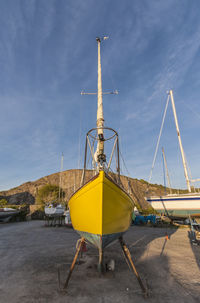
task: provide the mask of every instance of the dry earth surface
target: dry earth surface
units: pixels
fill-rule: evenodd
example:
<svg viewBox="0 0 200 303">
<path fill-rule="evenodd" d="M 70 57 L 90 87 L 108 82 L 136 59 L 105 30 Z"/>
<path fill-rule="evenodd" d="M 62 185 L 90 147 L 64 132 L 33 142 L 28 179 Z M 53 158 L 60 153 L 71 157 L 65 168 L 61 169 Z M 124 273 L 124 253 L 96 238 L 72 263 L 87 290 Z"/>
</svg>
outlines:
<svg viewBox="0 0 200 303">
<path fill-rule="evenodd" d="M 137 302 L 191 302 L 200 302 L 200 246 L 191 245 L 189 229 L 173 229 L 131 226 L 124 238 L 129 247 L 138 271 L 149 291 L 149 298 L 144 298 L 138 283 L 134 275 L 129 269 L 124 259 L 119 243 L 115 243 L 105 251 L 105 261 L 115 259 L 115 272 L 106 272 L 104 276 L 99 277 L 96 266 L 98 259 L 97 252 L 92 246 L 87 246 L 87 251 L 76 267 L 69 283 L 68 293 L 60 293 L 58 289 L 58 281 L 57 270 L 60 269 L 61 281 L 65 278 L 70 267 L 75 251 L 76 242 L 79 237 L 71 228 L 63 227 L 45 227 L 43 221 L 31 221 L 27 222 L 6 224 L 0 224 L 0 260 L 1 265 L 0 276 L 0 302 L 18 303 L 53 302 L 59 303 L 66 302 L 86 303 Z M 169 239 L 165 238 L 168 233 Z"/>
</svg>

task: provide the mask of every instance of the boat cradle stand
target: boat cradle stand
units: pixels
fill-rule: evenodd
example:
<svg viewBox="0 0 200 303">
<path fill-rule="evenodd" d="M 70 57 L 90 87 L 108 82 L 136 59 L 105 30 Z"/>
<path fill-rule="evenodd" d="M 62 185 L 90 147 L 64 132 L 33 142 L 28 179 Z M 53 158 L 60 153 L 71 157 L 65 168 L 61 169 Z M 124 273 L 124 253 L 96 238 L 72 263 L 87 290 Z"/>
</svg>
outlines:
<svg viewBox="0 0 200 303">
<path fill-rule="evenodd" d="M 148 291 L 146 287 L 144 285 L 138 273 L 134 264 L 129 250 L 122 236 L 120 237 L 119 238 L 119 242 L 121 247 L 124 254 L 124 256 L 130 269 L 133 271 L 137 279 L 142 291 L 143 294 L 146 298 L 148 295 Z M 81 251 L 81 254 L 84 249 L 85 243 L 85 238 L 82 237 L 78 242 L 75 255 L 73 260 L 66 280 L 63 287 L 61 289 L 60 277 L 60 273 L 58 269 L 58 274 L 59 290 L 63 292 L 66 292 L 69 282 L 79 254 Z M 98 268 L 103 268 L 103 263 L 102 265 L 103 259 L 102 255 L 102 251 L 101 249 L 99 257 L 99 261 Z"/>
</svg>

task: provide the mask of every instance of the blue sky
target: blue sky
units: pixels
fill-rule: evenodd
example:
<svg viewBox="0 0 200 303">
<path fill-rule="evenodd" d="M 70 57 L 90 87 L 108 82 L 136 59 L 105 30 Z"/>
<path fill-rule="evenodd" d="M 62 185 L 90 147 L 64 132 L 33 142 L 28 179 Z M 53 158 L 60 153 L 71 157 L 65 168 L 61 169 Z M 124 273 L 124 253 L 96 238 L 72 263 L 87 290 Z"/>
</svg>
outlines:
<svg viewBox="0 0 200 303">
<path fill-rule="evenodd" d="M 81 90 L 96 92 L 97 82 L 97 46 L 95 37 L 106 35 L 110 37 L 101 47 L 103 87 L 104 91 L 118 89 L 119 96 L 104 96 L 104 117 L 107 125 L 117 130 L 120 135 L 120 147 L 131 177 L 148 180 L 167 96 L 166 90 L 173 89 L 184 149 L 193 178 L 200 178 L 200 164 L 199 160 L 200 144 L 199 136 L 200 122 L 200 20 L 200 2 L 193 0 L 170 0 L 166 1 L 150 0 L 100 0 L 0 0 L 0 170 L 0 190 L 8 189 L 28 181 L 32 181 L 60 170 L 61 153 L 64 152 L 64 169 L 69 169 L 82 167 L 83 157 L 79 150 L 79 144 L 84 152 L 85 133 L 91 128 L 96 126 L 96 96 L 80 96 Z M 185 182 L 171 106 L 169 106 L 152 179 L 153 183 L 163 183 L 161 147 L 164 147 L 171 179 L 172 186 L 185 188 Z M 124 168 L 122 173 L 127 174 Z"/>
</svg>

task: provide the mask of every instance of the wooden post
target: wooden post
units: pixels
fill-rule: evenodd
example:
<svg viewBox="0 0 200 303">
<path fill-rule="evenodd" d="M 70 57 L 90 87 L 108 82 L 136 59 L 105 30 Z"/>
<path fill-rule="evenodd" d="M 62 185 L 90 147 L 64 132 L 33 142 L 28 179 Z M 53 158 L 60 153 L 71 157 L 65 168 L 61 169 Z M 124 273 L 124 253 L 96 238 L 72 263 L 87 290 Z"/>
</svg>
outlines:
<svg viewBox="0 0 200 303">
<path fill-rule="evenodd" d="M 131 257 L 130 251 L 129 250 L 124 241 L 122 237 L 120 237 L 119 240 L 121 247 L 124 253 L 124 255 L 128 263 L 128 264 L 135 274 L 141 288 L 145 296 L 147 296 L 147 290 L 144 285 L 138 273 Z"/>
<path fill-rule="evenodd" d="M 74 257 L 73 261 L 71 265 L 69 273 L 64 285 L 63 290 L 66 290 L 71 276 L 74 268 L 75 266 L 76 261 L 78 257 L 80 251 L 82 247 L 84 242 L 85 242 L 85 239 L 82 237 L 78 245 L 75 256 Z"/>
</svg>

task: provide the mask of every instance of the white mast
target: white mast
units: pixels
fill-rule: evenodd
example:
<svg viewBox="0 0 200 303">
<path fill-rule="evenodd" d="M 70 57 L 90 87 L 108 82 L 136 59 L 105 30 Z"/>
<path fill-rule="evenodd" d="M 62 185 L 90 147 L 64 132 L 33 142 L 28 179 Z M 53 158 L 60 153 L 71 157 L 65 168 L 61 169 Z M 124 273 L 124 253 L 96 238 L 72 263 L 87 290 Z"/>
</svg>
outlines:
<svg viewBox="0 0 200 303">
<path fill-rule="evenodd" d="M 170 191 L 170 195 L 172 193 L 170 180 L 169 175 L 167 164 L 165 155 L 164 150 L 164 148 L 162 148 L 163 157 L 166 171 L 168 184 Z"/>
<path fill-rule="evenodd" d="M 100 38 L 96 38 L 98 45 L 98 100 L 97 117 L 97 127 L 101 127 L 100 128 L 104 126 L 103 109 L 102 91 L 102 85 L 101 68 L 101 60 L 100 49 L 100 45 L 101 41 Z M 103 129 L 99 129 L 98 132 L 98 134 L 102 134 L 103 133 Z"/>
<path fill-rule="evenodd" d="M 183 148 L 181 139 L 179 127 L 178 123 L 178 119 L 177 118 L 175 105 L 173 95 L 172 89 L 171 91 L 170 89 L 169 94 L 171 98 L 172 107 L 174 116 L 175 123 L 178 137 L 180 149 L 183 163 L 184 171 L 185 176 L 186 180 L 187 187 L 189 192 L 191 192 L 190 180 L 189 179 L 188 175 L 186 162 Z"/>
<path fill-rule="evenodd" d="M 101 61 L 100 48 L 101 38 L 97 37 L 96 40 L 98 44 L 98 90 L 97 97 L 98 101 L 97 108 L 97 130 L 98 138 L 97 149 L 95 155 L 96 160 L 98 163 L 98 168 L 103 168 L 103 162 L 105 162 L 104 147 L 104 140 L 103 129 L 104 125 L 103 108 L 102 90 L 102 86 L 101 67 Z"/>
<path fill-rule="evenodd" d="M 64 202 L 61 200 L 63 200 L 62 185 L 62 179 L 63 165 L 64 155 L 62 152 L 61 161 L 61 167 L 60 172 L 59 187 L 59 203 L 60 203 Z"/>
<path fill-rule="evenodd" d="M 90 146 L 93 157 L 94 163 L 97 163 L 97 166 L 96 171 L 98 171 L 105 168 L 104 164 L 106 161 L 106 156 L 104 153 L 104 140 L 105 142 L 104 135 L 104 126 L 103 105 L 103 97 L 102 99 L 103 94 L 118 94 L 117 90 L 110 92 L 102 92 L 102 83 L 101 66 L 101 62 L 100 45 L 102 41 L 102 40 L 106 40 L 110 37 L 101 37 L 103 38 L 97 37 L 96 39 L 98 46 L 98 89 L 97 93 L 85 93 L 83 90 L 80 95 L 95 95 L 97 94 L 97 145 L 95 153 L 93 153 L 93 147 L 91 147 Z"/>
</svg>

